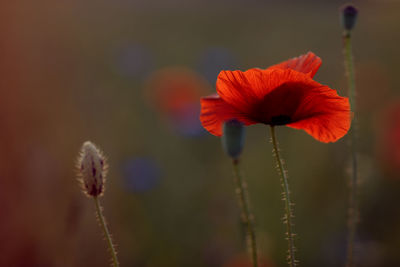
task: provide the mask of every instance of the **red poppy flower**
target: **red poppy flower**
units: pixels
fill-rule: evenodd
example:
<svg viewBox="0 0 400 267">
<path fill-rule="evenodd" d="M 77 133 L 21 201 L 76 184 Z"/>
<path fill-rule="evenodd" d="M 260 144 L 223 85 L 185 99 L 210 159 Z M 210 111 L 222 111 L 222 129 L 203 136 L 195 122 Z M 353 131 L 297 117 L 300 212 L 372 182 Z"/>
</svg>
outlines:
<svg viewBox="0 0 400 267">
<path fill-rule="evenodd" d="M 321 59 L 311 52 L 300 56 L 270 67 L 266 69 L 250 69 L 244 72 L 238 70 L 234 71 L 221 71 L 217 79 L 217 94 L 201 98 L 201 111 L 200 120 L 204 128 L 212 134 L 218 136 L 222 135 L 222 123 L 230 119 L 236 119 L 247 125 L 262 123 L 273 126 L 284 125 L 297 129 L 302 129 L 321 142 L 333 142 L 344 136 L 350 128 L 350 107 L 348 98 L 339 96 L 336 91 L 317 82 L 312 79 L 322 63 Z"/>
</svg>

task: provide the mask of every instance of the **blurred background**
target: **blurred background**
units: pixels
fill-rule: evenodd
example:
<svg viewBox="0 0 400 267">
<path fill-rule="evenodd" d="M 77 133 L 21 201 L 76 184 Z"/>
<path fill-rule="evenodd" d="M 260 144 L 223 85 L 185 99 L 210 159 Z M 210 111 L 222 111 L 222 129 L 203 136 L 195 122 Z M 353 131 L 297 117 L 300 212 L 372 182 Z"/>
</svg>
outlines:
<svg viewBox="0 0 400 267">
<path fill-rule="evenodd" d="M 338 90 L 340 95 L 346 95 L 341 33 L 338 11 L 343 1 L 252 1 L 148 0 L 22 1 L 3 2 L 0 13 L 0 266 L 109 266 L 109 256 L 94 214 L 94 203 L 80 192 L 74 166 L 81 144 L 88 139 L 96 143 L 108 156 L 110 168 L 103 203 L 110 228 L 118 248 L 121 266 L 147 267 L 158 266 L 250 266 L 246 261 L 244 235 L 235 198 L 231 163 L 222 150 L 220 140 L 203 130 L 198 120 L 200 97 L 215 92 L 215 81 L 220 70 L 265 67 L 310 51 L 321 57 L 324 63 L 314 79 Z M 360 167 L 362 182 L 360 194 L 361 217 L 356 251 L 359 266 L 400 266 L 400 208 L 397 204 L 400 188 L 400 98 L 399 61 L 400 1 L 353 1 L 361 10 L 354 34 L 354 47 L 360 115 Z M 320 143 L 304 132 L 280 126 L 277 133 L 289 173 L 295 207 L 298 256 L 302 266 L 342 266 L 345 259 L 346 238 L 347 188 L 349 157 L 346 137 L 333 144 Z M 255 214 L 259 246 L 264 266 L 285 266 L 287 244 L 284 238 L 283 209 L 279 179 L 272 156 L 268 128 L 262 125 L 248 127 L 242 167 L 248 183 L 252 207 Z"/>
</svg>

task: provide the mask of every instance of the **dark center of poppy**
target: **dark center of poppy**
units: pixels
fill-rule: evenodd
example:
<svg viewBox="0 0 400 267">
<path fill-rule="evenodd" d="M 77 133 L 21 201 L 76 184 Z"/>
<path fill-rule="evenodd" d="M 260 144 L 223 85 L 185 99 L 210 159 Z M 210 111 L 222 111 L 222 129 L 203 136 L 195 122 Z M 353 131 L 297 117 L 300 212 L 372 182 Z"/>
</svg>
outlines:
<svg viewBox="0 0 400 267">
<path fill-rule="evenodd" d="M 291 117 L 287 115 L 277 115 L 279 116 L 275 116 L 271 117 L 271 123 L 269 124 L 274 125 L 285 125 L 291 122 Z"/>
</svg>

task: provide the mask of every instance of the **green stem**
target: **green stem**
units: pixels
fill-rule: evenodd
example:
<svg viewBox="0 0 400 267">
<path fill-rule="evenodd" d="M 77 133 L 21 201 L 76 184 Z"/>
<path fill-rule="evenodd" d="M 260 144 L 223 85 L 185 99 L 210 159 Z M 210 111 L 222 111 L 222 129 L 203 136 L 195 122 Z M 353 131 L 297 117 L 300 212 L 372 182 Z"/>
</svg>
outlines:
<svg viewBox="0 0 400 267">
<path fill-rule="evenodd" d="M 96 207 L 97 217 L 105 236 L 112 258 L 113 266 L 115 267 L 119 267 L 119 263 L 117 257 L 115 248 L 112 242 L 111 236 L 109 232 L 106 224 L 105 219 L 102 212 L 102 208 L 97 197 L 93 197 L 94 199 L 95 205 Z"/>
<path fill-rule="evenodd" d="M 238 197 L 239 206 L 241 210 L 241 215 L 242 221 L 246 227 L 248 246 L 252 261 L 254 267 L 258 266 L 257 248 L 256 241 L 256 236 L 254 228 L 253 216 L 251 213 L 250 209 L 248 193 L 247 189 L 247 185 L 244 179 L 241 174 L 240 169 L 239 159 L 233 159 L 234 179 L 235 184 L 236 188 L 236 192 Z"/>
<path fill-rule="evenodd" d="M 358 207 L 358 179 L 359 181 L 358 172 L 358 162 L 357 145 L 358 127 L 356 101 L 356 90 L 354 68 L 354 63 L 352 49 L 351 35 L 350 31 L 345 31 L 343 35 L 344 51 L 344 57 L 348 87 L 348 92 L 350 104 L 354 114 L 350 135 L 351 158 L 352 164 L 351 177 L 349 185 L 349 196 L 348 219 L 348 234 L 347 255 L 346 266 L 350 267 L 354 266 L 354 254 L 355 238 L 357 230 L 359 208 Z"/>
<path fill-rule="evenodd" d="M 271 138 L 273 146 L 273 152 L 277 162 L 278 171 L 281 179 L 281 183 L 283 192 L 283 200 L 285 204 L 285 209 L 284 222 L 286 225 L 286 232 L 288 243 L 288 262 L 289 266 L 294 267 L 296 266 L 298 262 L 295 258 L 295 252 L 296 250 L 294 242 L 294 236 L 295 236 L 293 228 L 293 217 L 294 219 L 292 208 L 293 204 L 291 202 L 290 197 L 290 193 L 288 181 L 287 173 L 284 168 L 283 163 L 279 151 L 278 143 L 276 138 L 274 125 L 270 127 L 271 134 Z"/>
</svg>

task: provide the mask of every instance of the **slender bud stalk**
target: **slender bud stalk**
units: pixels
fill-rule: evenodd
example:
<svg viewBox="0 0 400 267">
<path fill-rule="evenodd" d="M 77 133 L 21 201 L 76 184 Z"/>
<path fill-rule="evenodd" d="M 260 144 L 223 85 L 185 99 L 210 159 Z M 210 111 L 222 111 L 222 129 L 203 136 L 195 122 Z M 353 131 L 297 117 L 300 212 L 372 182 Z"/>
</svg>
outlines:
<svg viewBox="0 0 400 267">
<path fill-rule="evenodd" d="M 104 193 L 104 185 L 108 167 L 103 153 L 91 142 L 87 141 L 82 146 L 79 158 L 77 163 L 78 173 L 78 179 L 82 187 L 82 191 L 90 198 L 93 198 L 95 203 L 97 218 L 106 238 L 110 253 L 112 258 L 113 267 L 119 267 L 116 250 L 111 238 L 111 236 L 107 227 L 100 203 L 99 199 Z"/>
<path fill-rule="evenodd" d="M 249 199 L 248 195 L 247 184 L 241 174 L 240 167 L 240 163 L 239 159 L 234 159 L 232 160 L 234 172 L 234 179 L 239 206 L 241 210 L 241 219 L 246 228 L 246 239 L 249 253 L 254 267 L 258 267 L 257 245 L 256 240 L 256 236 L 254 226 L 254 217 L 250 209 Z"/>
<path fill-rule="evenodd" d="M 351 34 L 356 22 L 358 11 L 353 5 L 349 4 L 344 6 L 341 13 L 343 26 L 344 30 L 343 34 L 344 58 L 348 88 L 349 101 L 354 115 L 352 123 L 352 127 L 349 133 L 350 139 L 351 161 L 351 176 L 349 186 L 349 196 L 348 219 L 348 232 L 347 255 L 346 266 L 351 267 L 355 266 L 354 259 L 354 249 L 359 215 L 358 192 L 359 177 L 358 170 L 358 147 L 357 143 L 358 135 L 358 118 L 356 100 L 356 88 L 354 68 L 354 60 L 353 58 Z"/>
<path fill-rule="evenodd" d="M 294 228 L 293 219 L 294 218 L 292 204 L 290 197 L 290 193 L 287 172 L 284 168 L 283 161 L 281 158 L 279 151 L 278 142 L 276 138 L 274 125 L 270 127 L 271 133 L 271 141 L 273 145 L 273 153 L 276 159 L 278 172 L 280 176 L 283 193 L 283 199 L 285 206 L 285 214 L 283 218 L 286 225 L 286 234 L 288 242 L 288 263 L 290 267 L 296 267 L 298 262 L 295 258 L 295 252 L 296 250 L 294 242 L 294 235 L 295 237 L 293 226 Z"/>
<path fill-rule="evenodd" d="M 106 224 L 101 205 L 100 205 L 98 197 L 93 197 L 95 203 L 97 216 L 98 222 L 99 222 L 102 229 L 107 242 L 112 259 L 113 266 L 115 267 L 119 267 L 119 264 L 116 250 L 111 238 L 111 234 L 110 234 Z"/>
<path fill-rule="evenodd" d="M 240 169 L 240 162 L 239 158 L 243 150 L 245 137 L 245 130 L 244 125 L 239 121 L 234 119 L 225 122 L 223 126 L 222 146 L 227 155 L 232 158 L 234 173 L 234 179 L 239 207 L 241 211 L 241 219 L 246 229 L 246 240 L 248 250 L 254 267 L 258 267 L 258 261 L 256 240 L 256 236 L 254 228 L 254 217 L 250 209 L 249 199 L 246 181 L 242 175 Z"/>
</svg>

